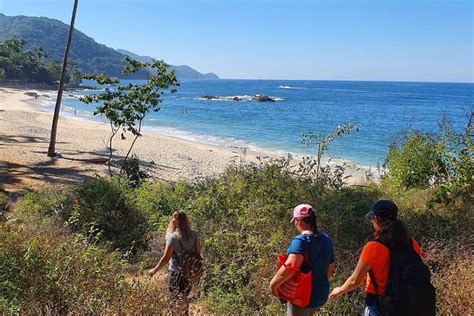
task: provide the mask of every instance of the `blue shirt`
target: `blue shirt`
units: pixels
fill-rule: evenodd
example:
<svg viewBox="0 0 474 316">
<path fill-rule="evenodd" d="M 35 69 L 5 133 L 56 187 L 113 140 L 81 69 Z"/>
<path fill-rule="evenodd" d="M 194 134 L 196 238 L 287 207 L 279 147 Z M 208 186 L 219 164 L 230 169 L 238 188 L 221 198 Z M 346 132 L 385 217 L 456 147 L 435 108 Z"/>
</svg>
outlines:
<svg viewBox="0 0 474 316">
<path fill-rule="evenodd" d="M 312 287 L 310 303 L 306 308 L 313 308 L 321 306 L 326 303 L 329 295 L 329 281 L 327 275 L 328 266 L 330 263 L 334 263 L 334 252 L 331 240 L 327 235 L 318 231 L 315 235 L 299 234 L 293 239 L 288 249 L 287 254 L 297 254 L 305 256 L 308 255 L 308 259 L 312 274 Z M 320 238 L 314 237 L 316 236 L 320 236 Z"/>
</svg>

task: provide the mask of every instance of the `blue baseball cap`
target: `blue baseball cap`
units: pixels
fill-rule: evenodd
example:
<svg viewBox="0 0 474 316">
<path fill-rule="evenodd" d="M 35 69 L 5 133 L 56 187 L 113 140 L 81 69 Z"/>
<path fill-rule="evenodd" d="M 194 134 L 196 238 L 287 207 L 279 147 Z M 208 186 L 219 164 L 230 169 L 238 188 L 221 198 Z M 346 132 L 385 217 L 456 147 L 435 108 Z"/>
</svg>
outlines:
<svg viewBox="0 0 474 316">
<path fill-rule="evenodd" d="M 377 216 L 381 218 L 388 219 L 396 219 L 398 214 L 398 208 L 397 206 L 393 201 L 389 200 L 377 200 L 372 206 L 370 210 L 366 215 L 366 218 L 369 219 L 374 216 Z"/>
</svg>

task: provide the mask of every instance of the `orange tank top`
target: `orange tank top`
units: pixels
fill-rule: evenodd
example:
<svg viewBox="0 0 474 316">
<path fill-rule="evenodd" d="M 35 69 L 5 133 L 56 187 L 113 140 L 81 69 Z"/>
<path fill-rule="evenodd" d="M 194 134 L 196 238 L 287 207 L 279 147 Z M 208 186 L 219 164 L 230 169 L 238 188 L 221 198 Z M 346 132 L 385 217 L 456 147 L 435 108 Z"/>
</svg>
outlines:
<svg viewBox="0 0 474 316">
<path fill-rule="evenodd" d="M 390 264 L 390 253 L 388 248 L 384 245 L 378 242 L 370 241 L 364 247 L 361 254 L 360 259 L 367 265 L 371 267 L 377 285 L 377 289 L 378 295 L 383 295 L 386 286 L 388 281 Z M 375 294 L 374 286 L 369 274 L 367 272 L 365 292 L 367 294 Z M 413 247 L 420 257 L 422 256 L 421 250 L 417 242 L 413 238 Z"/>
</svg>

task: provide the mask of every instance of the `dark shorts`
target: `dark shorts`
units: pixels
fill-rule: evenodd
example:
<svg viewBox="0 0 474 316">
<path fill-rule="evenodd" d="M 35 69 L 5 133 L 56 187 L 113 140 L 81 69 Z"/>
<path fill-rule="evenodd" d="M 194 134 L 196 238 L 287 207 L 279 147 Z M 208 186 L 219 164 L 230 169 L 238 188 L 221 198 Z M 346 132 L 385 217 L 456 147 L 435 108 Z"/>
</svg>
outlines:
<svg viewBox="0 0 474 316">
<path fill-rule="evenodd" d="M 180 271 L 173 270 L 169 270 L 167 277 L 168 289 L 168 293 L 170 300 L 175 301 L 182 300 L 186 298 L 189 294 L 191 290 L 191 285 L 184 277 Z"/>
<path fill-rule="evenodd" d="M 367 294 L 365 301 L 365 307 L 364 311 L 363 316 L 384 316 L 385 314 L 384 310 L 383 309 L 380 296 L 378 296 L 371 294 Z"/>
<path fill-rule="evenodd" d="M 292 304 L 289 302 L 287 302 L 287 310 L 286 315 L 289 316 L 311 316 L 315 314 L 319 308 L 320 307 L 314 308 L 302 308 Z"/>
</svg>

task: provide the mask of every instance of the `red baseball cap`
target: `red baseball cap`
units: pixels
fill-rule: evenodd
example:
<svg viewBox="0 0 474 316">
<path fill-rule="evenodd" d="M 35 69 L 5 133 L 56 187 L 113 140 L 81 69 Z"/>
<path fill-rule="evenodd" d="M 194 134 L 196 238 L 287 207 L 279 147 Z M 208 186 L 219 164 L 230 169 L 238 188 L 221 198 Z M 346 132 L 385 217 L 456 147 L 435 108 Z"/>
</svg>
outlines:
<svg viewBox="0 0 474 316">
<path fill-rule="evenodd" d="M 312 209 L 313 209 L 311 205 L 307 204 L 301 204 L 297 206 L 296 206 L 293 211 L 293 217 L 291 221 L 292 223 L 297 218 L 302 218 L 309 217 L 311 214 Z"/>
</svg>

